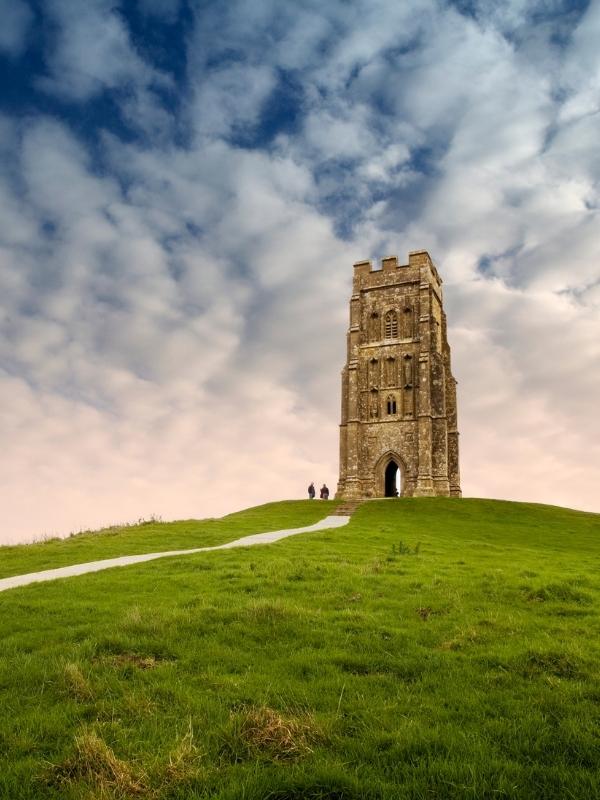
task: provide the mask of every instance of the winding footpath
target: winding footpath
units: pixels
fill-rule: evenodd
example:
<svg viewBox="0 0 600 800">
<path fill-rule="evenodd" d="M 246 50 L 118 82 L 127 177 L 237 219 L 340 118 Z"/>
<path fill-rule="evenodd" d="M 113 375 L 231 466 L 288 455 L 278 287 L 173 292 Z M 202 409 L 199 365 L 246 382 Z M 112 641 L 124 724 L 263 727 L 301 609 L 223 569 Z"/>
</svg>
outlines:
<svg viewBox="0 0 600 800">
<path fill-rule="evenodd" d="M 127 556 L 96 561 L 0 579 L 0 592 L 34 583 L 55 580 L 99 571 L 115 567 L 121 567 L 150 561 L 162 558 L 179 556 L 212 551 L 272 543 L 294 535 L 326 529 L 342 527 L 348 523 L 350 516 L 328 516 L 312 525 L 299 528 L 275 531 L 249 535 L 221 545 Z"/>
</svg>

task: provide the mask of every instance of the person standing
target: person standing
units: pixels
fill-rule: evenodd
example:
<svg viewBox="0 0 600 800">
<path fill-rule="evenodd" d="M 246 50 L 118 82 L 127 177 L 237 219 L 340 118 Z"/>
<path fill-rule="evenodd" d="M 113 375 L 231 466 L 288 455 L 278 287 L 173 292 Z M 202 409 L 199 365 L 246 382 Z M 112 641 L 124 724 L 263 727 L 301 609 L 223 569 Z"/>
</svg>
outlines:
<svg viewBox="0 0 600 800">
<path fill-rule="evenodd" d="M 329 490 L 325 483 L 324 483 L 320 491 L 320 498 L 324 500 L 328 500 L 329 496 Z"/>
<path fill-rule="evenodd" d="M 310 500 L 314 499 L 315 495 L 315 491 L 314 482 L 311 482 L 308 488 L 308 495 Z"/>
</svg>

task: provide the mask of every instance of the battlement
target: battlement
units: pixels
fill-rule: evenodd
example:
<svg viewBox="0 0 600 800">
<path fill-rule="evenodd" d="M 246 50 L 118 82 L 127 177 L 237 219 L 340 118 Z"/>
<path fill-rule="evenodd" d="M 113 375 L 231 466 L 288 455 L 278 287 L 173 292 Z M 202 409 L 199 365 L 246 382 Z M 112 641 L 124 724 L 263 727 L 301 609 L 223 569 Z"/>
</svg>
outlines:
<svg viewBox="0 0 600 800">
<path fill-rule="evenodd" d="M 429 268 L 432 274 L 440 286 L 442 281 L 435 265 L 427 250 L 415 250 L 408 253 L 408 263 L 404 264 L 399 264 L 397 255 L 386 256 L 381 259 L 381 266 L 374 268 L 372 260 L 362 260 L 354 263 L 354 273 L 355 277 L 364 277 L 374 274 L 379 274 L 393 271 L 399 269 L 408 270 L 412 268 L 416 269 Z"/>
</svg>

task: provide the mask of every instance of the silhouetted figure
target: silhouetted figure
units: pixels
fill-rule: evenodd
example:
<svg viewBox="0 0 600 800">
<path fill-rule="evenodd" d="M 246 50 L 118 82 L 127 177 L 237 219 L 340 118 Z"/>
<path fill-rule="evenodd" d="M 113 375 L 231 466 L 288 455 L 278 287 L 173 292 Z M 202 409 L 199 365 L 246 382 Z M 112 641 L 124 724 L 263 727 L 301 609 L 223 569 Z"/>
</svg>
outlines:
<svg viewBox="0 0 600 800">
<path fill-rule="evenodd" d="M 310 500 L 314 499 L 315 495 L 315 489 L 314 482 L 311 482 L 308 488 L 308 495 Z"/>
<path fill-rule="evenodd" d="M 320 498 L 324 500 L 328 500 L 329 496 L 329 490 L 325 483 L 323 484 L 320 491 Z"/>
</svg>

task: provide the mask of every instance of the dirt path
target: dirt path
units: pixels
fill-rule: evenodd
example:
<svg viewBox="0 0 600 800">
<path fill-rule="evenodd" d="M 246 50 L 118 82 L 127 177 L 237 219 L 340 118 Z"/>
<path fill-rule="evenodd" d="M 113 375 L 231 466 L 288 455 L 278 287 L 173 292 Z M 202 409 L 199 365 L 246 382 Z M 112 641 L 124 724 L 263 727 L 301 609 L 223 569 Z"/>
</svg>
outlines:
<svg viewBox="0 0 600 800">
<path fill-rule="evenodd" d="M 33 583 L 48 581 L 85 574 L 115 567 L 119 567 L 146 562 L 162 558 L 186 555 L 196 553 L 273 543 L 284 538 L 298 534 L 339 527 L 346 525 L 351 517 L 348 516 L 329 516 L 312 525 L 304 527 L 249 535 L 222 545 L 127 556 L 96 561 L 0 579 L 0 592 Z"/>
</svg>

